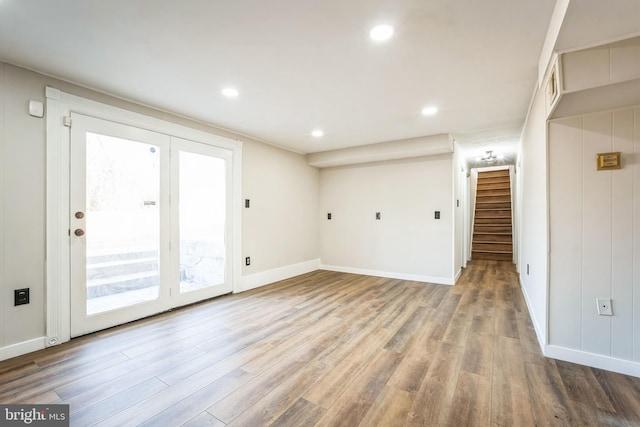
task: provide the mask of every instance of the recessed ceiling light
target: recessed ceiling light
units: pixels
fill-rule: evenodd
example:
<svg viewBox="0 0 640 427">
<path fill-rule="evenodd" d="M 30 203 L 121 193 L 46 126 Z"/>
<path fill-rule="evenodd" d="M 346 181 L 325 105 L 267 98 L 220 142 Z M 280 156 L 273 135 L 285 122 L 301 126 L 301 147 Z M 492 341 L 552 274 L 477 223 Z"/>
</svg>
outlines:
<svg viewBox="0 0 640 427">
<path fill-rule="evenodd" d="M 324 132 L 320 129 L 316 129 L 312 131 L 311 134 L 313 137 L 318 138 L 322 137 L 324 134 Z"/>
<path fill-rule="evenodd" d="M 375 41 L 385 41 L 389 39 L 393 35 L 394 31 L 393 27 L 389 25 L 378 25 L 370 30 L 370 38 Z"/>
<path fill-rule="evenodd" d="M 238 90 L 237 90 L 233 88 L 225 88 L 222 90 L 222 94 L 227 97 L 234 98 L 238 96 L 239 94 Z"/>
<path fill-rule="evenodd" d="M 427 116 L 435 115 L 438 111 L 438 108 L 434 106 L 430 106 L 422 109 L 422 115 Z"/>
</svg>

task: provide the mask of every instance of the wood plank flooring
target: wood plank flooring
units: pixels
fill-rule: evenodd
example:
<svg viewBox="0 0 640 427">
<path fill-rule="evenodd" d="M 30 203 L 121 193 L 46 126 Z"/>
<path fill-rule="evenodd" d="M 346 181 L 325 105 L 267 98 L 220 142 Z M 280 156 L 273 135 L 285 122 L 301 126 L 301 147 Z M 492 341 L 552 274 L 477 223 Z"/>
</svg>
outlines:
<svg viewBox="0 0 640 427">
<path fill-rule="evenodd" d="M 56 347 L 0 363 L 0 403 L 69 403 L 73 426 L 398 426 L 640 426 L 640 379 L 542 357 L 513 266 L 507 262 L 477 260 L 468 265 L 455 287 L 332 272 L 318 271 L 245 293 L 223 297 L 80 338 Z"/>
</svg>

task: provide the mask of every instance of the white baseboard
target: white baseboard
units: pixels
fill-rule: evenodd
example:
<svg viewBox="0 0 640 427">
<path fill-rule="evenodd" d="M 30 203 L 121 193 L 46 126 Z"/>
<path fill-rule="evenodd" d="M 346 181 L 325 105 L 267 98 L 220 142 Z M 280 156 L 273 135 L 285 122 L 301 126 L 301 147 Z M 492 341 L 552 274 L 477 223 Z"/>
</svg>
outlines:
<svg viewBox="0 0 640 427">
<path fill-rule="evenodd" d="M 45 347 L 46 337 L 42 337 L 34 339 L 15 344 L 0 348 L 0 361 L 5 360 L 22 355 L 32 352 L 44 349 Z"/>
<path fill-rule="evenodd" d="M 462 273 L 462 268 L 460 268 L 455 275 L 455 276 L 453 284 L 457 283 L 457 281 L 461 275 Z"/>
<path fill-rule="evenodd" d="M 300 263 L 286 266 L 249 275 L 242 276 L 242 283 L 234 291 L 235 293 L 249 290 L 270 284 L 279 281 L 303 274 L 318 270 L 320 267 L 320 259 L 315 259 Z"/>
<path fill-rule="evenodd" d="M 402 273 L 363 269 L 339 266 L 325 265 L 320 265 L 320 269 L 332 271 L 356 274 L 404 280 L 424 282 L 439 284 L 450 285 L 454 284 L 454 278 L 436 277 Z"/>
<path fill-rule="evenodd" d="M 529 311 L 539 344 L 545 357 L 562 360 L 565 361 L 633 376 L 640 377 L 640 363 L 582 351 L 553 345 L 546 345 L 546 334 L 542 333 L 541 328 L 532 309 L 529 296 L 527 294 L 526 289 L 520 277 L 519 281 L 522 292 Z"/>
<path fill-rule="evenodd" d="M 551 358 L 579 364 L 632 376 L 640 377 L 640 363 L 597 354 L 589 353 L 573 349 L 552 345 L 546 345 L 544 352 L 545 356 Z"/>
<path fill-rule="evenodd" d="M 544 354 L 546 342 L 546 325 L 543 330 L 540 325 L 533 309 L 531 305 L 530 299 L 526 291 L 526 289 L 521 279 L 520 275 L 518 275 L 519 284 L 525 300 L 534 328 L 538 341 L 540 347 Z"/>
</svg>

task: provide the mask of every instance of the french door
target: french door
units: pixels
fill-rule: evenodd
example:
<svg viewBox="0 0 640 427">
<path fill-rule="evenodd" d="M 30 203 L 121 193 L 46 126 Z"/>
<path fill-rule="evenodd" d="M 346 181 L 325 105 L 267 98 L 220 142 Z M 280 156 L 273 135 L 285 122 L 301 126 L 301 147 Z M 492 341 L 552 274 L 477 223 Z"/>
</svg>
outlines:
<svg viewBox="0 0 640 427">
<path fill-rule="evenodd" d="M 192 302 L 231 292 L 231 255 L 227 237 L 231 235 L 231 151 L 130 126 L 72 113 L 70 153 L 70 207 L 71 337 L 76 336 L 124 323 Z"/>
</svg>

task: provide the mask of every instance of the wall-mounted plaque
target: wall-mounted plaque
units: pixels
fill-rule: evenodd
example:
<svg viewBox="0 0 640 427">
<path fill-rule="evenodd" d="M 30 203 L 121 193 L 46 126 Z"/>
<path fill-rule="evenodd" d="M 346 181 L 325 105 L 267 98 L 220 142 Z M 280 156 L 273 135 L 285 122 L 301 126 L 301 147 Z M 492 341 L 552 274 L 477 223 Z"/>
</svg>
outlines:
<svg viewBox="0 0 640 427">
<path fill-rule="evenodd" d="M 621 168 L 620 157 L 620 152 L 612 152 L 608 153 L 597 153 L 597 170 L 606 170 L 619 169 Z"/>
</svg>

